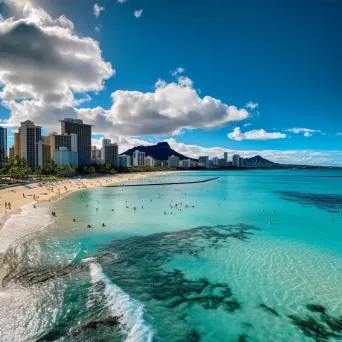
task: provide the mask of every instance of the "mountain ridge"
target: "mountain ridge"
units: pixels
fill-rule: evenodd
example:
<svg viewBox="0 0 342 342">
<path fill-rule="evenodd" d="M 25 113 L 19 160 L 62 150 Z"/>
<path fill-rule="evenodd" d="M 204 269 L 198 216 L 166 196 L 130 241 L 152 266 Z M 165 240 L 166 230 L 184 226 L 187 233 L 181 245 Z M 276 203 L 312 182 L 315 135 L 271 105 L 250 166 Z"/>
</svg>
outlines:
<svg viewBox="0 0 342 342">
<path fill-rule="evenodd" d="M 169 157 L 173 155 L 179 157 L 180 160 L 189 159 L 196 160 L 198 159 L 188 157 L 184 155 L 179 153 L 171 148 L 171 146 L 165 141 L 157 143 L 156 145 L 143 146 L 143 145 L 139 146 L 129 149 L 120 155 L 128 155 L 133 158 L 133 152 L 137 150 L 141 152 L 145 152 L 146 156 L 150 156 L 156 160 L 164 160 L 162 161 L 168 160 Z M 264 158 L 259 155 L 249 158 L 245 158 L 244 161 L 245 166 L 276 166 L 281 164 L 275 163 Z"/>
<path fill-rule="evenodd" d="M 164 142 L 160 142 L 155 145 L 145 146 L 137 146 L 126 151 L 126 152 L 120 154 L 123 155 L 128 155 L 132 157 L 133 157 L 133 152 L 137 150 L 141 152 L 145 152 L 146 156 L 149 156 L 157 160 L 166 160 L 171 156 L 173 155 L 179 157 L 180 160 L 188 159 L 192 159 L 173 150 L 167 142 L 163 141 Z"/>
<path fill-rule="evenodd" d="M 244 160 L 244 164 L 247 166 L 272 166 L 281 165 L 264 158 L 259 155 L 258 155 L 250 158 L 245 158 Z"/>
</svg>

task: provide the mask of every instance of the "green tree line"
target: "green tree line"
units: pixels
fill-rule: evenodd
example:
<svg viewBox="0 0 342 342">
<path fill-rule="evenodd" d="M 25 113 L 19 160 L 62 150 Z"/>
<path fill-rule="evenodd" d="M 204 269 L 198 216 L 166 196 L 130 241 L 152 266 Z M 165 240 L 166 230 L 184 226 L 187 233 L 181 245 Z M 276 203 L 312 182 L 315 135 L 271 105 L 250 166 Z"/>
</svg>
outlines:
<svg viewBox="0 0 342 342">
<path fill-rule="evenodd" d="M 98 173 L 113 174 L 117 172 L 142 172 L 165 171 L 175 170 L 175 168 L 163 167 L 138 167 L 136 166 L 128 168 L 120 168 L 116 170 L 112 168 L 110 164 L 95 164 L 88 166 L 75 167 L 74 165 L 66 165 L 68 164 L 57 165 L 53 159 L 45 163 L 44 167 L 38 167 L 34 172 L 25 159 L 18 156 L 16 156 L 11 159 L 6 158 L 4 167 L 0 171 L 0 175 L 9 177 L 18 180 L 23 180 L 28 178 L 28 176 L 52 176 L 65 177 L 80 174 L 93 174 Z"/>
</svg>

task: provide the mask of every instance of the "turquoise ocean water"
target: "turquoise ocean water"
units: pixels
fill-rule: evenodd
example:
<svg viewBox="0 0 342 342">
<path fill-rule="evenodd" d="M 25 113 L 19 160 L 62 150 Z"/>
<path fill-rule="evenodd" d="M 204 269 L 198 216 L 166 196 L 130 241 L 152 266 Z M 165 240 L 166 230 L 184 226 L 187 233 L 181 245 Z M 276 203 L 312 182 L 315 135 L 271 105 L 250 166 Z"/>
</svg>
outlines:
<svg viewBox="0 0 342 342">
<path fill-rule="evenodd" d="M 248 171 L 204 172 L 188 172 L 159 177 L 158 181 L 176 182 L 200 180 L 217 176 L 221 178 L 212 182 L 187 185 L 111 188 L 100 188 L 74 193 L 53 205 L 41 205 L 38 209 L 27 208 L 22 215 L 14 217 L 7 222 L 6 232 L 35 221 L 43 227 L 40 231 L 16 242 L 3 256 L 2 279 L 0 294 L 0 341 L 191 341 L 342 341 L 342 170 L 253 170 Z M 57 212 L 57 218 L 51 222 L 51 210 Z"/>
</svg>

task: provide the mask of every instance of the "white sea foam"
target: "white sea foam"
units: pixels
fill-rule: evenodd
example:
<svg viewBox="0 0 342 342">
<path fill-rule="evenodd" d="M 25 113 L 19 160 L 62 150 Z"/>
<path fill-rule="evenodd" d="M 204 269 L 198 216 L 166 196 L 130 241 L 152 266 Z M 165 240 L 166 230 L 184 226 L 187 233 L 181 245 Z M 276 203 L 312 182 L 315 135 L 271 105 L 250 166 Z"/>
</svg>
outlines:
<svg viewBox="0 0 342 342">
<path fill-rule="evenodd" d="M 105 294 L 107 301 L 107 305 L 113 316 L 121 317 L 120 320 L 124 330 L 127 334 L 126 342 L 152 342 L 153 338 L 153 330 L 151 326 L 147 324 L 143 317 L 144 313 L 144 306 L 138 302 L 134 300 L 118 286 L 111 282 L 111 280 L 104 274 L 100 265 L 96 263 L 90 263 L 90 273 L 93 283 L 102 282 L 105 286 L 104 294 Z"/>
<path fill-rule="evenodd" d="M 17 214 L 13 214 L 6 222 L 3 228 L 0 232 L 0 253 L 4 253 L 12 243 L 13 244 L 17 240 L 29 234 L 33 233 L 42 229 L 53 222 L 47 208 L 41 207 L 33 208 L 32 204 L 21 207 L 21 212 Z"/>
</svg>

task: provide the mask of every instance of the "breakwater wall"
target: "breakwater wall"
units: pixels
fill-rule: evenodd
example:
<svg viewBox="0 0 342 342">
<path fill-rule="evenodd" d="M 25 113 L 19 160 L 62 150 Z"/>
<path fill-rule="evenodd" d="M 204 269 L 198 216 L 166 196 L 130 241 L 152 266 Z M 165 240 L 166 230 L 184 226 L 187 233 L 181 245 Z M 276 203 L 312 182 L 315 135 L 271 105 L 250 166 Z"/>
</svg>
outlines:
<svg viewBox="0 0 342 342">
<path fill-rule="evenodd" d="M 104 187 L 132 187 L 151 186 L 159 186 L 178 185 L 185 185 L 190 184 L 203 183 L 215 180 L 221 177 L 214 177 L 216 178 L 212 178 L 198 181 L 184 182 L 172 182 L 166 183 L 168 182 L 162 183 L 155 183 L 137 184 L 122 184 L 110 185 Z"/>
</svg>

